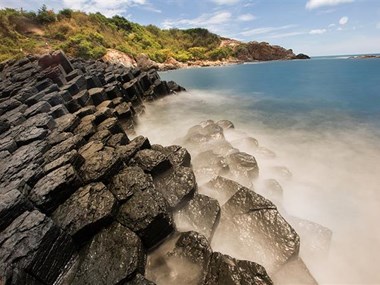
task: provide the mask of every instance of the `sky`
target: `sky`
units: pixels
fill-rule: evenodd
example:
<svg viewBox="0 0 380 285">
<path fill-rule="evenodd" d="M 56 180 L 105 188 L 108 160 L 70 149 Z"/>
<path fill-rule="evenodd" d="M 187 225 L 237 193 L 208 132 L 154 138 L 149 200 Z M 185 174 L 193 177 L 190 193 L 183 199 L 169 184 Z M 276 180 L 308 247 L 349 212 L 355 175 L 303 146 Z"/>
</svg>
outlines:
<svg viewBox="0 0 380 285">
<path fill-rule="evenodd" d="M 311 56 L 372 53 L 380 53 L 380 0 L 59 0 L 48 1 L 44 0 L 30 0 L 26 1 L 12 0 L 0 0 L 0 7 L 21 8 L 28 10 L 36 10 L 44 4 L 50 9 L 57 11 L 67 8 L 89 12 L 101 12 L 107 16 L 120 15 L 134 22 L 144 25 L 152 24 L 162 28 L 184 28 L 203 27 L 222 36 L 243 41 L 262 41 L 292 49 L 296 53 L 305 53 Z"/>
</svg>

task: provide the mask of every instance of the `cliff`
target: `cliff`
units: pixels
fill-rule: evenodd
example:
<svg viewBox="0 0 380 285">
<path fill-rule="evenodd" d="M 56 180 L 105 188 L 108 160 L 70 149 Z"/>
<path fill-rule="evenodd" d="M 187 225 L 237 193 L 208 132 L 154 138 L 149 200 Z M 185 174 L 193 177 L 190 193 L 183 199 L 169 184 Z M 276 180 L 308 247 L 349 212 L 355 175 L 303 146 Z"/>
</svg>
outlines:
<svg viewBox="0 0 380 285">
<path fill-rule="evenodd" d="M 144 26 L 129 21 L 123 17 L 119 16 L 108 18 L 99 13 L 91 14 L 66 9 L 56 13 L 43 7 L 37 13 L 5 9 L 0 10 L 0 35 L 3 39 L 0 43 L 0 62 L 12 58 L 20 58 L 28 54 L 41 54 L 61 48 L 69 56 L 87 59 L 98 59 L 104 56 L 109 57 L 110 50 L 125 54 L 132 59 L 128 61 L 133 64 L 141 54 L 145 54 L 151 62 L 147 69 L 154 67 L 162 69 L 172 69 L 190 65 L 191 66 L 217 65 L 231 62 L 257 60 L 292 59 L 297 57 L 292 51 L 278 46 L 255 42 L 245 43 L 221 37 L 202 28 L 197 28 L 184 30 L 174 29 L 164 30 L 152 25 Z M 118 57 L 122 60 L 123 56 L 112 54 L 112 58 Z"/>
</svg>

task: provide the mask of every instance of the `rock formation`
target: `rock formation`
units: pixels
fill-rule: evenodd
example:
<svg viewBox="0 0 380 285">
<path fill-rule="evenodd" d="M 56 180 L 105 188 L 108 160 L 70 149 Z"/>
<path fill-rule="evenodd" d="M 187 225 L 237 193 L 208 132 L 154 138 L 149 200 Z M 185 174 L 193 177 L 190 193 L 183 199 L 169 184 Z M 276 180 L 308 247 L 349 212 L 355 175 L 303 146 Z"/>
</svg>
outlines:
<svg viewBox="0 0 380 285">
<path fill-rule="evenodd" d="M 144 103 L 185 89 L 173 82 L 161 81 L 155 70 L 144 71 L 102 61 L 70 60 L 60 51 L 40 57 L 31 56 L 17 61 L 8 61 L 0 66 L 0 284 L 34 284 L 39 285 L 64 284 L 173 284 L 272 284 L 271 278 L 283 280 L 290 270 L 301 270 L 303 280 L 315 281 L 298 255 L 300 244 L 299 236 L 273 203 L 254 191 L 253 183 L 259 174 L 259 166 L 254 156 L 233 147 L 224 134 L 235 127 L 230 121 L 207 121 L 191 128 L 182 142 L 186 149 L 179 145 L 166 146 L 152 145 L 146 136 L 134 136 L 134 127 L 138 115 L 144 112 Z M 235 240 L 232 247 L 243 247 L 255 253 L 255 260 L 240 260 L 235 256 L 213 250 L 215 242 L 222 241 L 226 228 Z M 310 241 L 310 252 L 325 250 L 329 241 L 329 231 L 307 221 L 293 218 L 298 230 L 318 233 L 318 241 Z M 271 180 L 271 191 L 281 198 L 280 186 Z M 245 140 L 260 149 L 256 140 L 252 138 Z M 199 189 L 198 182 L 208 182 Z"/>
</svg>

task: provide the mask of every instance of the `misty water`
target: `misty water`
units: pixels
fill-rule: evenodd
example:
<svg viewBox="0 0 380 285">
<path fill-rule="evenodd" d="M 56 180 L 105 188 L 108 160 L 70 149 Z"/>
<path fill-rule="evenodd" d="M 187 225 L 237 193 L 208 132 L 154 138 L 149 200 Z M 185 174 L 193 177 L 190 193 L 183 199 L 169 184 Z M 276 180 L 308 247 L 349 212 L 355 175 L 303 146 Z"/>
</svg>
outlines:
<svg viewBox="0 0 380 285">
<path fill-rule="evenodd" d="M 225 136 L 243 151 L 254 154 L 260 167 L 260 177 L 253 185 L 259 192 L 261 181 L 268 178 L 276 178 L 284 189 L 283 207 L 288 214 L 318 223 L 332 230 L 332 241 L 328 255 L 321 259 L 314 258 L 302 250 L 302 240 L 311 238 L 301 236 L 301 256 L 314 276 L 320 284 L 380 284 L 380 274 L 377 267 L 380 262 L 380 163 L 380 59 L 360 60 L 331 58 L 305 61 L 285 61 L 227 66 L 223 67 L 180 70 L 162 73 L 161 77 L 166 80 L 173 80 L 187 88 L 188 92 L 171 96 L 147 105 L 146 115 L 141 117 L 137 133 L 148 136 L 152 143 L 167 145 L 175 143 L 178 138 L 184 136 L 190 127 L 208 119 L 218 120 L 225 119 L 231 120 L 238 131 Z M 259 141 L 260 152 L 238 143 L 241 136 L 251 136 Z M 215 249 L 234 256 L 227 244 Z M 291 178 L 277 170 L 286 167 L 292 174 Z M 243 259 L 242 253 L 236 252 L 235 257 Z"/>
</svg>

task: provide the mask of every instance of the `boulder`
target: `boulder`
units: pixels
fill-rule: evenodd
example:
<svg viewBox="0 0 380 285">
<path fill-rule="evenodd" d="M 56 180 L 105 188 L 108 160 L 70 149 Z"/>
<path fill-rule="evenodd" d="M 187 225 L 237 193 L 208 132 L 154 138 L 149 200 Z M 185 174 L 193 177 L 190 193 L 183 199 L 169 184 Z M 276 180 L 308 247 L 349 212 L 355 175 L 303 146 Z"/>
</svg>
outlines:
<svg viewBox="0 0 380 285">
<path fill-rule="evenodd" d="M 110 185 L 110 190 L 114 195 L 120 202 L 124 202 L 136 193 L 149 189 L 153 188 L 153 180 L 151 175 L 147 174 L 139 167 L 126 167 L 112 178 Z"/>
<path fill-rule="evenodd" d="M 168 204 L 172 209 L 177 208 L 182 206 L 191 199 L 194 195 L 196 191 L 197 187 L 195 177 L 193 172 L 191 168 L 187 167 L 178 166 L 154 178 L 154 183 L 156 190 L 160 192 L 166 200 Z"/>
<path fill-rule="evenodd" d="M 114 223 L 109 227 L 103 230 L 95 236 L 89 244 L 80 253 L 80 261 L 72 281 L 68 284 L 79 285 L 87 285 L 98 284 L 111 285 L 123 284 L 127 281 L 134 278 L 138 274 L 144 274 L 144 270 L 146 259 L 145 251 L 140 240 L 136 234 L 118 223 Z"/>
<path fill-rule="evenodd" d="M 67 114 L 56 119 L 57 129 L 58 132 L 73 132 L 75 128 L 79 125 L 80 121 L 80 118 L 72 114 Z"/>
<path fill-rule="evenodd" d="M 74 149 L 64 154 L 55 160 L 54 160 L 49 163 L 47 163 L 43 168 L 45 174 L 49 173 L 54 170 L 67 164 L 71 164 L 76 170 L 79 170 L 81 166 L 82 166 L 84 162 L 84 158 Z"/>
<path fill-rule="evenodd" d="M 183 166 L 190 167 L 191 161 L 191 156 L 188 151 L 184 148 L 180 146 L 176 145 L 170 145 L 172 146 L 165 147 L 158 145 L 154 145 L 153 144 L 152 149 L 157 150 L 167 155 L 169 159 L 173 166 Z"/>
<path fill-rule="evenodd" d="M 231 121 L 227 120 L 220 120 L 216 122 L 217 125 L 221 127 L 225 130 L 229 129 L 233 129 L 235 128 L 233 123 Z"/>
<path fill-rule="evenodd" d="M 29 195 L 29 199 L 41 210 L 46 213 L 51 213 L 73 193 L 83 184 L 81 177 L 77 173 L 75 169 L 69 164 L 68 164 L 51 172 L 44 177 L 38 181 L 31 191 Z"/>
<path fill-rule="evenodd" d="M 232 177 L 246 185 L 250 185 L 254 179 L 258 178 L 259 172 L 259 168 L 256 160 L 253 156 L 243 152 L 236 152 L 238 153 L 233 153 L 225 157 L 229 167 L 230 174 Z"/>
<path fill-rule="evenodd" d="M 129 143 L 129 144 L 116 147 L 116 151 L 118 155 L 125 163 L 129 163 L 129 162 L 135 155 L 138 151 L 145 149 L 150 149 L 151 147 L 150 143 L 147 137 L 139 136 L 135 138 Z"/>
<path fill-rule="evenodd" d="M 18 146 L 20 146 L 25 145 L 37 140 L 41 140 L 46 138 L 48 134 L 48 130 L 41 128 L 33 127 L 31 127 L 25 130 L 17 136 L 16 135 L 15 140 Z"/>
<path fill-rule="evenodd" d="M 31 212 L 27 211 L 14 220 L 12 224 L 5 229 L 0 236 L 0 276 L 7 272 L 9 276 L 15 275 L 14 272 L 19 270 L 27 273 L 45 284 L 53 284 L 73 254 L 74 247 L 70 237 L 65 234 L 58 228 L 54 224 L 50 218 L 35 210 Z M 10 283 L 15 285 L 20 283 Z"/>
<path fill-rule="evenodd" d="M 44 159 L 46 163 L 49 163 L 57 159 L 64 154 L 71 151 L 72 150 L 77 149 L 83 145 L 84 145 L 85 141 L 81 135 L 74 135 L 76 136 L 71 136 L 67 139 L 59 143 L 54 146 L 48 151 L 44 154 Z"/>
<path fill-rule="evenodd" d="M 126 226 L 137 234 L 141 239 L 144 245 L 148 250 L 158 245 L 164 239 L 173 232 L 175 226 L 166 201 L 162 195 L 154 189 L 150 188 L 140 192 L 135 193 L 133 196 L 120 207 L 117 219 L 120 223 Z"/>
<path fill-rule="evenodd" d="M 154 149 L 144 149 L 137 152 L 133 159 L 133 164 L 134 164 L 140 167 L 145 171 L 152 174 L 153 175 L 157 175 L 164 172 L 172 167 L 172 166 L 167 156 L 162 153 L 163 152 L 152 150 Z"/>
<path fill-rule="evenodd" d="M 187 231 L 192 230 L 197 232 L 201 234 L 211 241 L 214 233 L 219 223 L 220 216 L 221 210 L 218 201 L 205 195 L 195 194 L 195 196 L 190 200 L 188 204 L 174 214 L 175 223 L 179 231 Z"/>
<path fill-rule="evenodd" d="M 68 199 L 56 209 L 52 215 L 54 222 L 72 236 L 75 240 L 82 241 L 90 237 L 108 223 L 112 221 L 112 216 L 116 208 L 116 200 L 112 194 L 103 183 L 100 182 L 96 183 L 92 183 L 80 188 Z"/>
</svg>

